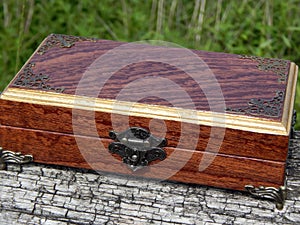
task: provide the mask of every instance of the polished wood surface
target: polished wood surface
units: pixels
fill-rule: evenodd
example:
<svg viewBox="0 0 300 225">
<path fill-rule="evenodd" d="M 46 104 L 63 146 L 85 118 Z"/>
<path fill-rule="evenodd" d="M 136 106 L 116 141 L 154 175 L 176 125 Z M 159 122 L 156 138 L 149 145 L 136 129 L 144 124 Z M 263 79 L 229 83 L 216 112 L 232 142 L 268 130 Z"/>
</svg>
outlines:
<svg viewBox="0 0 300 225">
<path fill-rule="evenodd" d="M 190 50 L 189 54 L 175 60 L 172 55 L 163 60 L 165 52 L 161 47 L 153 47 L 147 56 L 153 54 L 151 60 L 136 59 L 130 49 L 119 51 L 115 61 L 113 57 L 96 63 L 100 56 L 104 57 L 109 51 L 122 46 L 126 43 L 102 40 L 92 41 L 83 39 L 71 45 L 64 46 L 57 45 L 47 48 L 42 47 L 34 53 L 0 97 L 0 146 L 6 149 L 33 155 L 36 162 L 92 169 L 117 173 L 132 174 L 117 156 L 111 157 L 106 148 L 110 142 L 108 135 L 111 130 L 121 132 L 133 126 L 145 128 L 158 137 L 164 137 L 169 141 L 166 149 L 168 157 L 161 163 L 154 162 L 146 169 L 135 172 L 133 175 L 159 179 L 165 179 L 242 190 L 246 184 L 278 187 L 284 184 L 285 163 L 287 156 L 291 119 L 297 74 L 297 65 L 288 61 L 267 60 L 262 63 L 261 58 L 249 58 L 231 54 Z M 227 116 L 227 119 L 215 124 L 206 121 L 220 117 L 209 116 L 212 112 L 216 115 Z M 114 112 L 111 108 L 110 101 L 119 101 L 126 104 Z M 139 111 L 129 114 L 127 105 L 135 102 Z M 148 45 L 139 44 L 133 47 L 132 52 L 143 51 Z M 82 100 L 87 97 L 96 102 L 94 108 Z M 178 109 L 186 116 L 178 119 L 173 113 Z M 79 96 L 79 106 L 71 99 L 75 96 Z M 204 61 L 200 66 L 193 61 L 196 58 Z M 122 60 L 128 64 L 118 68 Z M 196 119 L 192 121 L 192 112 L 196 112 Z M 114 67 L 118 69 L 111 74 L 108 72 Z M 137 60 L 129 63 L 125 59 L 133 59 Z M 279 111 L 274 116 L 270 110 Z M 168 59 L 172 59 L 174 63 L 168 64 Z M 188 69 L 190 73 L 185 72 L 182 68 Z M 209 165 L 204 171 L 206 161 Z M 47 49 L 41 55 L 41 49 Z M 218 84 L 222 94 L 218 93 Z M 103 79 L 107 74 L 109 79 Z M 271 70 L 269 64 L 273 65 Z"/>
<path fill-rule="evenodd" d="M 0 97 L 1 99 L 27 103 L 52 106 L 62 108 L 70 108 L 74 110 L 84 110 L 92 112 L 100 112 L 112 114 L 117 114 L 125 116 L 131 116 L 151 118 L 153 119 L 170 120 L 180 122 L 213 127 L 222 127 L 232 129 L 237 129 L 243 131 L 248 131 L 252 132 L 288 136 L 290 132 L 290 127 L 293 110 L 287 106 L 284 110 L 284 114 L 281 122 L 254 118 L 242 115 L 204 111 L 198 111 L 187 109 L 171 107 L 167 106 L 151 105 L 143 103 L 136 103 L 107 99 L 92 98 L 74 95 L 33 90 L 27 90 L 16 88 L 8 88 Z M 293 107 L 293 102 L 289 105 Z"/>
<path fill-rule="evenodd" d="M 91 64 L 98 58 L 102 56 L 109 51 L 126 43 L 103 40 L 96 41 L 86 41 L 76 42 L 75 45 L 69 48 L 63 48 L 56 46 L 49 49 L 42 55 L 36 53 L 30 58 L 29 62 L 35 64 L 33 70 L 35 74 L 43 74 L 49 77 L 47 84 L 52 87 L 65 87 L 64 93 L 72 95 L 79 93 L 83 95 L 107 99 L 120 99 L 125 101 L 138 102 L 149 104 L 171 106 L 189 109 L 224 112 L 225 108 L 219 106 L 222 100 L 216 91 L 214 95 L 206 96 L 208 90 L 216 89 L 216 81 L 220 86 L 225 102 L 227 108 L 237 109 L 247 107 L 251 99 L 256 99 L 271 100 L 276 96 L 276 92 L 280 90 L 285 92 L 286 86 L 286 82 L 279 82 L 280 77 L 273 71 L 262 70 L 258 68 L 258 62 L 254 60 L 245 59 L 238 55 L 190 50 L 191 55 L 181 58 L 182 62 L 193 62 L 195 55 L 204 62 L 196 72 L 195 78 L 180 69 L 166 63 L 153 61 L 134 62 L 121 68 L 110 76 L 108 80 L 102 81 L 98 78 L 103 74 L 98 74 L 98 70 L 93 71 Z M 263 114 L 251 114 L 250 116 L 261 118 L 267 118 L 274 121 L 281 121 L 283 103 L 281 103 L 279 115 L 270 117 Z M 111 67 L 118 66 L 118 60 L 114 61 L 113 60 L 105 65 L 101 65 L 101 69 L 108 72 Z M 153 47 L 152 49 L 158 60 L 164 53 L 161 48 Z M 86 71 L 90 71 L 91 76 L 80 83 L 80 88 L 77 87 Z M 130 52 L 121 52 L 120 60 L 130 56 Z M 162 81 L 156 78 L 164 79 L 168 81 L 163 88 L 158 84 Z M 154 96 L 145 94 L 145 90 L 153 90 Z M 188 67 L 192 72 L 193 67 L 198 68 L 196 64 L 191 63 Z M 129 85 L 140 80 L 138 87 Z M 283 73 L 286 77 L 289 72 L 288 66 Z M 139 44 L 134 48 L 142 49 L 144 45 Z M 206 74 L 210 74 L 217 79 L 215 81 Z M 26 88 L 33 89 L 37 89 L 40 87 L 31 87 Z M 181 93 L 186 92 L 189 99 Z M 22 68 L 19 74 L 23 72 Z M 10 86 L 13 87 L 13 81 Z M 137 50 L 133 48 L 133 52 Z M 177 84 L 177 88 L 173 87 Z"/>
<path fill-rule="evenodd" d="M 172 121 L 137 117 L 133 116 L 129 117 L 115 114 L 82 110 L 76 110 L 76 117 L 72 118 L 72 109 L 66 108 L 9 101 L 0 99 L 0 123 L 4 125 L 64 133 L 73 134 L 76 130 L 75 134 L 86 136 L 90 136 L 108 138 L 108 134 L 110 130 L 114 130 L 118 132 L 125 130 L 130 126 L 135 126 L 149 129 L 153 135 L 168 138 L 168 146 L 184 149 L 202 151 L 209 151 L 236 156 L 240 156 L 271 160 L 285 162 L 287 155 L 289 136 L 275 135 L 243 131 L 232 129 L 214 128 L 213 132 L 211 127 L 207 126 Z M 221 146 L 213 146 L 211 150 L 206 148 L 210 137 L 213 143 L 221 142 Z M 223 140 L 221 139 L 223 130 L 225 135 Z"/>
<path fill-rule="evenodd" d="M 276 162 L 243 157 L 234 157 L 222 154 L 215 155 L 205 152 L 188 151 L 183 149 L 165 148 L 167 155 L 167 159 L 159 163 L 157 161 L 144 169 L 133 172 L 125 165 L 120 161 L 119 157 L 111 157 L 108 152 L 107 147 L 111 140 L 107 139 L 101 139 L 92 137 L 78 136 L 54 132 L 36 131 L 38 130 L 11 127 L 2 125 L 0 128 L 0 144 L 4 149 L 8 149 L 26 154 L 32 154 L 35 162 L 84 168 L 137 176 L 141 176 L 158 179 L 165 179 L 183 182 L 208 185 L 218 187 L 240 190 L 244 190 L 244 186 L 250 184 L 256 186 L 269 186 L 278 187 L 283 184 L 284 178 L 285 162 Z M 215 156 L 214 160 L 205 170 L 199 171 L 199 166 L 202 159 L 206 157 L 210 158 Z M 81 147 L 80 150 L 77 146 L 78 142 Z"/>
</svg>

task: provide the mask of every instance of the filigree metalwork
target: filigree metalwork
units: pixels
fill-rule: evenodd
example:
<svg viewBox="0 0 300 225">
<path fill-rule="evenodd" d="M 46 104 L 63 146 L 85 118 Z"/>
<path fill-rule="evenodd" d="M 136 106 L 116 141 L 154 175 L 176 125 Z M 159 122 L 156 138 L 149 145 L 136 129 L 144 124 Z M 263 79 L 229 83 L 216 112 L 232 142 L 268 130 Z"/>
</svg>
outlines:
<svg viewBox="0 0 300 225">
<path fill-rule="evenodd" d="M 284 90 L 278 90 L 273 98 L 269 99 L 252 99 L 249 101 L 247 106 L 240 108 L 226 108 L 226 111 L 233 112 L 250 115 L 262 115 L 268 117 L 280 117 L 284 101 Z M 281 83 L 286 83 L 288 74 L 289 65 L 288 61 L 279 59 L 264 58 L 255 56 L 249 56 L 243 55 L 239 58 L 255 61 L 258 63 L 257 68 L 263 71 L 271 71 L 278 75 L 278 81 Z"/>
<path fill-rule="evenodd" d="M 284 202 L 286 198 L 287 194 L 287 188 L 284 186 L 279 187 L 279 188 L 270 187 L 258 186 L 260 187 L 255 187 L 251 185 L 246 185 L 245 188 L 245 190 L 249 192 L 252 195 L 256 197 L 270 200 L 274 201 L 276 204 L 276 208 L 278 209 L 282 209 L 284 205 Z"/>
<path fill-rule="evenodd" d="M 123 132 L 119 133 L 110 130 L 109 137 L 117 142 L 111 142 L 108 148 L 110 153 L 115 154 L 121 156 L 124 163 L 125 163 L 134 171 L 148 165 L 151 162 L 155 160 L 164 160 L 166 157 L 166 152 L 161 148 L 167 146 L 167 140 L 164 138 L 158 138 L 153 136 L 146 130 L 142 128 L 132 127 L 127 130 Z"/>
<path fill-rule="evenodd" d="M 34 74 L 33 68 L 35 65 L 35 63 L 28 63 L 24 68 L 22 72 L 17 76 L 12 85 L 14 87 L 19 87 L 34 88 L 42 90 L 50 90 L 61 93 L 65 90 L 61 87 L 52 87 L 48 84 L 46 83 L 50 80 L 49 76 L 41 73 L 36 74 L 35 72 Z"/>
<path fill-rule="evenodd" d="M 284 92 L 282 91 L 277 91 L 275 97 L 271 99 L 252 99 L 248 102 L 248 106 L 243 107 L 239 108 L 226 108 L 226 111 L 235 112 L 243 114 L 252 115 L 263 115 L 269 117 L 277 117 L 281 115 L 282 108 L 284 100 Z"/>
<path fill-rule="evenodd" d="M 24 164 L 29 163 L 33 161 L 33 156 L 31 155 L 23 155 L 19 152 L 15 152 L 4 150 L 0 147 L 0 169 L 2 169 L 2 170 L 6 168 L 6 164 L 9 163 Z"/>
<path fill-rule="evenodd" d="M 75 45 L 76 42 L 81 41 L 96 41 L 96 39 L 92 38 L 79 37 L 75 36 L 66 35 L 60 34 L 51 34 L 46 40 L 42 46 L 38 49 L 37 53 L 41 55 L 45 54 L 50 48 L 55 47 L 65 48 L 69 48 Z"/>
<path fill-rule="evenodd" d="M 241 55 L 240 58 L 243 59 L 248 59 L 254 61 L 255 61 L 258 63 L 257 67 L 259 70 L 266 71 L 271 71 L 278 75 L 278 80 L 280 83 L 284 83 L 287 81 L 287 77 L 289 65 L 288 61 L 279 59 L 265 58 L 254 56 Z"/>
</svg>

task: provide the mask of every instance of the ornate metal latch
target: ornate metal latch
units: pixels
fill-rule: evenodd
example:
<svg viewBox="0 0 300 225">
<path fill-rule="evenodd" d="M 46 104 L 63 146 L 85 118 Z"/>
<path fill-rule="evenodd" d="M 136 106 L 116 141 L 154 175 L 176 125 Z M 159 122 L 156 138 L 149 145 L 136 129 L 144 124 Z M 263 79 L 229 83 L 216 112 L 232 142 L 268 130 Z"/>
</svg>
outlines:
<svg viewBox="0 0 300 225">
<path fill-rule="evenodd" d="M 121 156 L 124 163 L 126 163 L 134 172 L 138 169 L 148 165 L 152 161 L 159 159 L 160 160 L 164 160 L 166 157 L 166 152 L 161 148 L 167 146 L 167 140 L 164 138 L 158 138 L 153 136 L 146 130 L 142 128 L 136 127 L 132 127 L 127 130 L 123 132 L 119 133 L 110 130 L 109 134 L 110 138 L 116 141 L 111 143 L 108 148 L 110 153 L 117 154 Z"/>
<path fill-rule="evenodd" d="M 33 159 L 32 155 L 23 155 L 19 152 L 15 152 L 4 150 L 0 147 L 0 170 L 2 170 L 6 169 L 7 162 L 8 163 L 24 164 L 29 163 L 33 161 Z"/>
</svg>

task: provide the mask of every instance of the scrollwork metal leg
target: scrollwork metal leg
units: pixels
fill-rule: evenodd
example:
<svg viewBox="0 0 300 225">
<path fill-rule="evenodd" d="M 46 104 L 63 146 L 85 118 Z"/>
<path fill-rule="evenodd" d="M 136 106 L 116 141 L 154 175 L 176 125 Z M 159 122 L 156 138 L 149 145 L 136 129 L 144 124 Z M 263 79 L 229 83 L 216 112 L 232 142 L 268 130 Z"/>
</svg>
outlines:
<svg viewBox="0 0 300 225">
<path fill-rule="evenodd" d="M 270 187 L 258 186 L 260 187 L 255 187 L 251 185 L 246 185 L 245 188 L 245 190 L 255 197 L 261 198 L 264 199 L 268 199 L 275 202 L 276 204 L 276 208 L 281 210 L 283 208 L 285 199 L 286 199 L 287 194 L 287 190 L 286 186 L 282 186 L 278 188 Z"/>
<path fill-rule="evenodd" d="M 8 163 L 24 164 L 29 163 L 33 161 L 33 156 L 31 155 L 23 155 L 19 152 L 15 152 L 4 150 L 0 147 L 0 170 L 2 170 L 6 169 Z"/>
</svg>

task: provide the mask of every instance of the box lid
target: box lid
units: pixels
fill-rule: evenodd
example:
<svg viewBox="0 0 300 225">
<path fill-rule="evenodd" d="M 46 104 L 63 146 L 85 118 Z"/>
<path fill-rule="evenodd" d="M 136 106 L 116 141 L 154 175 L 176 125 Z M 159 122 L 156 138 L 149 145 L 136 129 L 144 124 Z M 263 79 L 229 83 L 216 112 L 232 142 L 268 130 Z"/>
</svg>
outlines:
<svg viewBox="0 0 300 225">
<path fill-rule="evenodd" d="M 176 46 L 155 46 L 143 43 L 127 43 L 55 34 L 51 34 L 44 41 L 21 69 L 2 94 L 0 99 L 16 102 L 47 105 L 62 107 L 113 113 L 124 115 L 163 119 L 202 125 L 221 127 L 254 132 L 288 136 L 291 124 L 291 119 L 297 75 L 297 66 L 290 61 L 278 59 L 270 59 L 257 57 L 183 49 Z M 62 127 L 57 127 L 57 132 L 62 132 Z M 42 126 L 36 129 L 48 129 Z"/>
</svg>

